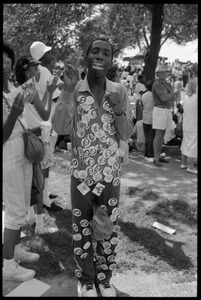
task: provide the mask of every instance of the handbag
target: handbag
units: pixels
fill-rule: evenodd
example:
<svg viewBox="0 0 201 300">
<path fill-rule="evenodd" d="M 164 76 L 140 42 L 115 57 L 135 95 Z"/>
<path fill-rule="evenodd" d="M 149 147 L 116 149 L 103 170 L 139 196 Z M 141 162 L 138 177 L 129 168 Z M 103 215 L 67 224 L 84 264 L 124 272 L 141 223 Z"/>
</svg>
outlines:
<svg viewBox="0 0 201 300">
<path fill-rule="evenodd" d="M 24 130 L 23 134 L 24 144 L 25 155 L 30 162 L 37 164 L 41 162 L 44 158 L 45 154 L 45 147 L 43 141 L 36 135 L 30 130 L 28 129 L 29 130 Z"/>
<path fill-rule="evenodd" d="M 101 208 L 100 206 L 95 203 L 93 205 L 93 217 L 91 221 L 90 222 L 91 228 L 92 228 L 95 239 L 98 241 L 106 239 L 109 239 L 113 231 L 114 227 L 114 225 L 112 221 L 109 217 L 106 211 Z"/>
<path fill-rule="evenodd" d="M 39 201 L 39 197 L 43 197 L 44 179 L 41 168 L 40 164 L 34 164 L 33 162 L 33 177 L 32 182 L 31 195 L 31 199 L 30 206 L 36 205 Z"/>
<path fill-rule="evenodd" d="M 35 134 L 29 129 L 26 129 L 22 122 L 21 122 L 19 118 L 18 119 L 18 120 L 24 131 L 22 137 L 23 135 L 24 145 L 24 150 L 26 158 L 32 163 L 38 164 L 38 163 L 42 161 L 45 155 L 45 146 L 42 140 Z M 9 107 L 11 107 L 11 106 L 7 99 L 4 97 Z"/>
</svg>

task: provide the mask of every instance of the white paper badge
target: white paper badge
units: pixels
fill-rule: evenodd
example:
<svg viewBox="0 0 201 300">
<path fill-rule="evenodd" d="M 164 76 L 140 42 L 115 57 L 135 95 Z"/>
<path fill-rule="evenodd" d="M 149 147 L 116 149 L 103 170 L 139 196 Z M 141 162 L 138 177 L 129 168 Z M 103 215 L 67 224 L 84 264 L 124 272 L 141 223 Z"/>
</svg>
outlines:
<svg viewBox="0 0 201 300">
<path fill-rule="evenodd" d="M 86 195 L 90 190 L 90 189 L 85 182 L 80 183 L 77 187 L 77 189 L 83 194 L 81 195 Z"/>
<path fill-rule="evenodd" d="M 105 187 L 103 184 L 99 183 L 98 182 L 92 191 L 92 193 L 97 194 L 95 195 L 100 196 L 102 192 Z"/>
</svg>

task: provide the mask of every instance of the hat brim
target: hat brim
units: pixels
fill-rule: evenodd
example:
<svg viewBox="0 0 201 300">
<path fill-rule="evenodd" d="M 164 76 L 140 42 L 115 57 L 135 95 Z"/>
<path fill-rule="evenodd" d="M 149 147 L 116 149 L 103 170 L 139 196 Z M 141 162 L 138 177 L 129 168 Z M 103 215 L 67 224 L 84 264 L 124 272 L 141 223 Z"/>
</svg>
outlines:
<svg viewBox="0 0 201 300">
<path fill-rule="evenodd" d="M 52 49 L 52 47 L 48 46 L 47 45 L 44 51 L 44 54 Z"/>
</svg>

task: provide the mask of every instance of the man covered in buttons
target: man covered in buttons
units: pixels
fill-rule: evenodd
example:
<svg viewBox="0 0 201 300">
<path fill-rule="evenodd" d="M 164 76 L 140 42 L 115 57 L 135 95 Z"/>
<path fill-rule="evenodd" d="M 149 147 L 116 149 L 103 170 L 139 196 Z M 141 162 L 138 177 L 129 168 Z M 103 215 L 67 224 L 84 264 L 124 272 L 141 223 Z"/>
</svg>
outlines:
<svg viewBox="0 0 201 300">
<path fill-rule="evenodd" d="M 115 288 L 110 284 L 112 273 L 115 268 L 115 259 L 117 251 L 117 235 L 120 228 L 117 224 L 120 188 L 120 171 L 122 158 L 124 153 L 120 146 L 120 139 L 126 141 L 129 139 L 133 132 L 134 126 L 132 122 L 132 115 L 127 93 L 125 89 L 121 84 L 110 81 L 106 78 L 107 71 L 112 67 L 113 53 L 113 49 L 111 44 L 106 39 L 98 38 L 93 41 L 89 46 L 87 51 L 86 60 L 88 72 L 84 80 L 78 82 L 78 74 L 73 66 L 68 65 L 64 73 L 64 87 L 52 120 L 54 130 L 59 134 L 71 134 L 72 152 L 72 156 L 70 168 L 71 180 L 72 224 L 75 260 L 77 265 L 75 272 L 80 284 L 80 295 L 84 297 L 97 296 L 96 286 L 103 297 L 112 296 L 116 296 Z M 114 225 L 114 229 L 109 239 L 97 241 L 95 248 L 92 242 L 92 228 L 89 226 L 93 216 L 93 203 L 95 202 L 106 211 Z"/>
</svg>

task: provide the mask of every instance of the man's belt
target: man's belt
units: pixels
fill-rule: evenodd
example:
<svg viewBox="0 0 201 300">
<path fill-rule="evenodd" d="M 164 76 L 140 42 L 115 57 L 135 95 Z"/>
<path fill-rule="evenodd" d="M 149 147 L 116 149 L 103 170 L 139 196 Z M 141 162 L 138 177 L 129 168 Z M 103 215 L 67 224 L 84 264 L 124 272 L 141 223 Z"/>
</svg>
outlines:
<svg viewBox="0 0 201 300">
<path fill-rule="evenodd" d="M 171 109 L 171 107 L 166 106 L 156 105 L 156 107 L 167 109 Z"/>
</svg>

